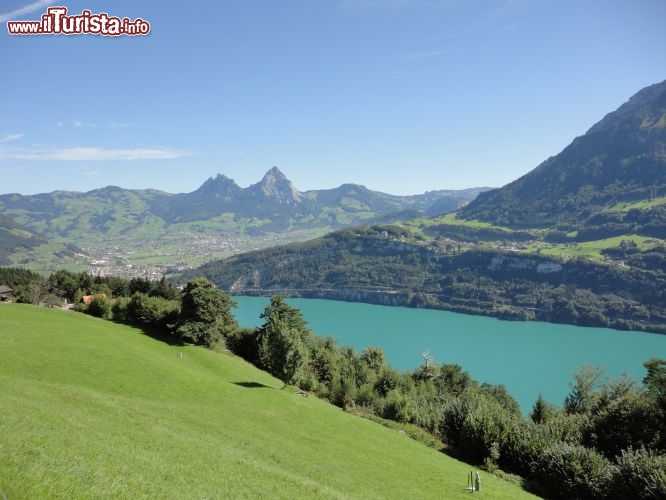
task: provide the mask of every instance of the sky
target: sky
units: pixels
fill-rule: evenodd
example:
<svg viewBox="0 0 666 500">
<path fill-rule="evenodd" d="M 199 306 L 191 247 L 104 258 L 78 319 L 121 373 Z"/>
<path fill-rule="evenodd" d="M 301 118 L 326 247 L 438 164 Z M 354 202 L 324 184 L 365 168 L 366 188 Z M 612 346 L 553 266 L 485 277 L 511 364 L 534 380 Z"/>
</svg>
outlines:
<svg viewBox="0 0 666 500">
<path fill-rule="evenodd" d="M 259 181 L 266 171 L 276 165 L 302 190 L 332 188 L 346 182 L 394 194 L 416 194 L 431 190 L 503 185 L 516 179 L 559 151 L 642 88 L 666 79 L 666 3 L 662 0 L 232 0 L 177 2 L 138 0 L 89 1 L 1 0 L 0 15 L 0 193 L 31 194 L 56 190 L 85 191 L 109 185 L 187 193 L 220 172 L 244 187 Z M 50 4 L 66 6 L 72 15 L 84 11 L 150 22 L 151 31 L 145 36 L 54 35 L 10 36 L 5 23 L 12 20 L 39 20 Z"/>
</svg>

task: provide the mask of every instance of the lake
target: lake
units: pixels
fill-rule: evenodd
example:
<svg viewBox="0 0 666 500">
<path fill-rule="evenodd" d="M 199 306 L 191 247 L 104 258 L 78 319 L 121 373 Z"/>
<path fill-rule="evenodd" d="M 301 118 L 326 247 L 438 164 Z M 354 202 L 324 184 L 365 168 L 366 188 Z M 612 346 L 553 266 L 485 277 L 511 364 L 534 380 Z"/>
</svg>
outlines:
<svg viewBox="0 0 666 500">
<path fill-rule="evenodd" d="M 437 363 L 458 363 L 477 381 L 505 385 L 521 406 L 524 413 L 528 413 L 540 392 L 551 403 L 561 405 L 569 391 L 573 373 L 583 364 L 600 365 L 610 377 L 619 377 L 624 373 L 639 382 L 646 373 L 642 363 L 652 357 L 666 358 L 666 335 L 620 331 L 602 328 L 590 328 L 539 322 L 515 322 L 437 310 L 417 309 L 315 299 L 288 299 L 289 304 L 300 309 L 313 332 L 320 336 L 332 336 L 341 344 L 352 345 L 358 352 L 371 345 L 383 348 L 389 364 L 400 370 L 414 369 L 424 361 L 420 354 L 427 350 Z M 261 325 L 260 314 L 269 302 L 267 297 L 232 297 L 238 304 L 234 314 L 241 325 L 251 327 Z"/>
</svg>

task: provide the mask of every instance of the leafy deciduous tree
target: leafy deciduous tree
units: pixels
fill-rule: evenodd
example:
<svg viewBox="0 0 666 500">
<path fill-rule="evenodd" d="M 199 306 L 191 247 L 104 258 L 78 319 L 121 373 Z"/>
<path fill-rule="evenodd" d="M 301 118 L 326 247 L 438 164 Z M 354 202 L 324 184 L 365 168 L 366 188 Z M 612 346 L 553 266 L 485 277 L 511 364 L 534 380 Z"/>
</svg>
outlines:
<svg viewBox="0 0 666 500">
<path fill-rule="evenodd" d="M 264 368 L 286 384 L 293 382 L 297 374 L 305 362 L 306 356 L 306 349 L 302 338 L 308 334 L 305 326 L 305 322 L 298 310 L 289 306 L 281 296 L 274 296 L 261 317 L 266 320 L 264 324 L 259 330 L 259 340 L 258 345 L 260 362 Z"/>
<path fill-rule="evenodd" d="M 573 375 L 575 381 L 572 385 L 571 391 L 567 396 L 564 403 L 564 411 L 570 414 L 583 413 L 590 413 L 600 397 L 599 389 L 605 377 L 603 370 L 599 366 L 591 365 L 583 365 L 578 372 Z"/>
<path fill-rule="evenodd" d="M 181 337 L 201 345 L 212 346 L 236 328 L 237 324 L 231 312 L 234 303 L 228 295 L 216 289 L 214 285 L 205 278 L 196 278 L 188 282 L 182 296 L 182 303 L 180 320 L 177 332 Z"/>
</svg>

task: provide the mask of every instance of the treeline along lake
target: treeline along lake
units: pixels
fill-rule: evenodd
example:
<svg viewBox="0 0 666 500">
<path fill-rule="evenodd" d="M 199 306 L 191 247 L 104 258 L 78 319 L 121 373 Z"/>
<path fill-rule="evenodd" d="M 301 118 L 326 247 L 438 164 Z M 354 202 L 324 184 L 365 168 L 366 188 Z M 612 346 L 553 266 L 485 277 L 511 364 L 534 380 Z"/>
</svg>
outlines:
<svg viewBox="0 0 666 500">
<path fill-rule="evenodd" d="M 516 322 L 435 310 L 380 306 L 367 304 L 313 299 L 288 299 L 289 304 L 299 309 L 316 335 L 334 337 L 340 345 L 350 345 L 358 351 L 371 346 L 382 347 L 391 366 L 401 370 L 411 370 L 423 363 L 422 353 L 427 352 L 438 364 L 457 363 L 477 381 L 505 385 L 519 403 L 523 412 L 527 415 L 540 392 L 549 402 L 560 406 L 569 391 L 573 373 L 583 365 L 600 365 L 611 378 L 625 375 L 639 382 L 646 373 L 642 363 L 653 357 L 666 358 L 666 335 L 538 322 Z M 269 298 L 234 296 L 236 320 L 243 326 L 253 327 L 261 325 L 260 315 L 269 302 Z"/>
</svg>

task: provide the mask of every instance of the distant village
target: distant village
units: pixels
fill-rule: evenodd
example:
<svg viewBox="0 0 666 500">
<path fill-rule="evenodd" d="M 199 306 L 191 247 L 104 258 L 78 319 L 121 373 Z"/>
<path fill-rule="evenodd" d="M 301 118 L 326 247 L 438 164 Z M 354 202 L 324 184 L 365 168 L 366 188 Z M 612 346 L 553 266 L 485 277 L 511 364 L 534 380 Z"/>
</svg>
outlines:
<svg viewBox="0 0 666 500">
<path fill-rule="evenodd" d="M 291 242 L 303 239 L 299 232 L 291 232 L 258 236 L 194 235 L 188 232 L 180 234 L 161 237 L 152 242 L 143 240 L 128 241 L 117 238 L 110 239 L 97 246 L 86 245 L 81 247 L 82 253 L 77 253 L 76 258 L 86 263 L 90 275 L 103 277 L 112 276 L 129 279 L 140 278 L 157 281 L 163 277 L 183 272 L 211 260 L 223 258 L 231 255 Z"/>
</svg>

